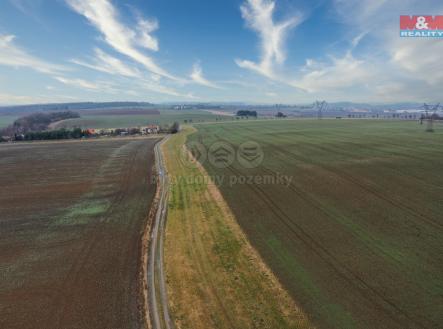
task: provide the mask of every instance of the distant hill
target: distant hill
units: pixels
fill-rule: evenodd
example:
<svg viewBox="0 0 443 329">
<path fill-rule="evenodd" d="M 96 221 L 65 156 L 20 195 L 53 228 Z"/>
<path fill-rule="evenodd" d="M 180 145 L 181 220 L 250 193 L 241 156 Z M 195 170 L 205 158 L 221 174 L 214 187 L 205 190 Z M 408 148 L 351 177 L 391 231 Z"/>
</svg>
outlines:
<svg viewBox="0 0 443 329">
<path fill-rule="evenodd" d="M 312 103 L 288 104 L 250 104 L 238 102 L 227 103 L 219 103 L 215 102 L 203 103 L 192 102 L 155 104 L 147 102 L 128 102 L 108 102 L 100 103 L 90 102 L 68 103 L 40 104 L 13 106 L 0 106 L 0 115 L 23 115 L 38 112 L 69 111 L 77 111 L 81 113 L 94 114 L 98 115 L 102 113 L 110 114 L 108 110 L 117 111 L 121 110 L 121 114 L 128 112 L 128 114 L 137 114 L 136 111 L 157 111 L 161 109 L 186 110 L 209 110 L 207 109 L 238 111 L 243 110 L 272 111 L 276 109 L 283 109 L 297 111 L 310 111 L 312 108 Z M 371 111 L 380 111 L 389 110 L 396 111 L 405 110 L 418 109 L 424 104 L 401 102 L 388 104 L 378 103 L 335 102 L 330 102 L 327 107 L 329 111 L 349 111 L 355 109 L 363 109 Z M 142 114 L 148 114 L 150 113 L 139 113 Z M 152 114 L 158 114 L 153 112 Z"/>
<path fill-rule="evenodd" d="M 123 107 L 125 108 L 118 108 L 100 109 L 96 109 L 78 110 L 78 112 L 82 115 L 96 115 L 94 116 L 105 115 L 103 116 L 112 115 L 116 116 L 120 115 L 122 116 L 129 115 L 160 115 L 160 111 L 156 109 L 137 108 Z"/>
<path fill-rule="evenodd" d="M 12 136 L 16 134 L 24 134 L 32 132 L 39 132 L 44 131 L 48 129 L 50 125 L 56 122 L 68 119 L 80 118 L 80 114 L 70 111 L 65 111 L 63 112 L 41 113 L 36 113 L 22 117 L 18 119 L 11 125 L 4 129 L 0 131 L 0 135 L 8 136 Z"/>
<path fill-rule="evenodd" d="M 337 102 L 335 103 L 331 103 L 330 105 L 336 108 L 347 109 L 359 108 L 371 110 L 403 110 L 416 109 L 424 105 L 421 103 L 407 103 L 377 104 L 364 103 L 342 102 Z"/>
</svg>

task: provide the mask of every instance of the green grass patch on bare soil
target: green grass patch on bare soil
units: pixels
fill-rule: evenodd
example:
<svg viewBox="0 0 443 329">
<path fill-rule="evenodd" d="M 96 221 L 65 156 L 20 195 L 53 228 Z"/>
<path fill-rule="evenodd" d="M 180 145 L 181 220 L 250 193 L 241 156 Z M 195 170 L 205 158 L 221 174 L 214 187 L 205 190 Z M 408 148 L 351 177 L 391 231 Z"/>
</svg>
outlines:
<svg viewBox="0 0 443 329">
<path fill-rule="evenodd" d="M 59 216 L 59 219 L 55 220 L 55 225 L 72 225 L 87 224 L 94 218 L 98 216 L 103 215 L 110 205 L 109 201 L 105 200 L 94 200 L 90 201 L 84 201 L 74 205 L 63 215 Z"/>
<path fill-rule="evenodd" d="M 215 168 L 208 160 L 203 163 L 210 176 L 225 177 L 220 190 L 249 239 L 286 287 L 320 328 L 436 328 L 443 322 L 443 304 L 441 300 L 443 281 L 443 162 L 443 123 L 436 124 L 434 133 L 426 133 L 424 124 L 408 121 L 358 120 L 294 120 L 242 122 L 196 125 L 198 132 L 189 137 L 189 142 L 200 142 L 208 149 L 217 141 L 228 143 L 237 151 L 242 143 L 250 141 L 258 143 L 264 153 L 264 159 L 258 168 L 248 169 L 236 161 L 227 168 Z M 274 183 L 228 184 L 239 177 L 260 176 L 284 175 L 292 178 L 289 185 Z"/>
</svg>

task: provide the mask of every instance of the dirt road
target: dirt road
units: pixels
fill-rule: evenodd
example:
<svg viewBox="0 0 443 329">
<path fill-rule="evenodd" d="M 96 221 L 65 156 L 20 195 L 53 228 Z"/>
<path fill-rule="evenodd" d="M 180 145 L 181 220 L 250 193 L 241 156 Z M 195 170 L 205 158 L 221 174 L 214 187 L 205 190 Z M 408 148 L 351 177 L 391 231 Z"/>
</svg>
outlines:
<svg viewBox="0 0 443 329">
<path fill-rule="evenodd" d="M 169 312 L 163 262 L 163 255 L 164 233 L 168 202 L 168 178 L 164 163 L 161 147 L 167 140 L 166 138 L 155 146 L 156 168 L 158 176 L 158 202 L 155 219 L 151 231 L 151 241 L 150 245 L 148 269 L 147 268 L 150 318 L 153 329 L 158 329 L 165 328 L 169 329 L 174 328 Z"/>
</svg>

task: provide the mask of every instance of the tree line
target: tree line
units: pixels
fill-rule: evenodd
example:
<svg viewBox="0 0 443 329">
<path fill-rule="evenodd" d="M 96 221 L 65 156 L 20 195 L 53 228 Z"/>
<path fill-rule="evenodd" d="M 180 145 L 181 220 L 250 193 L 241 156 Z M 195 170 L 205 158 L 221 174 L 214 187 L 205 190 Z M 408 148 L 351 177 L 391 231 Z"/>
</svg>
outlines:
<svg viewBox="0 0 443 329">
<path fill-rule="evenodd" d="M 29 132 L 22 134 L 16 134 L 4 138 L 0 134 L 0 142 L 19 141 L 28 141 L 51 140 L 79 139 L 84 138 L 91 138 L 103 136 L 111 136 L 134 135 L 139 135 L 143 132 L 138 128 L 119 128 L 105 134 L 99 133 L 95 133 L 89 129 L 83 130 L 80 128 L 75 128 L 71 130 L 63 128 L 56 130 L 49 130 L 34 132 Z M 171 126 L 167 126 L 160 128 L 159 133 L 169 133 L 174 134 L 180 132 L 180 125 L 178 122 L 174 122 Z"/>
<path fill-rule="evenodd" d="M 70 111 L 62 111 L 64 112 L 38 113 L 34 113 L 20 118 L 14 121 L 14 123 L 4 129 L 0 131 L 0 135 L 5 136 L 12 136 L 26 134 L 36 132 L 42 132 L 47 131 L 51 124 L 56 122 L 68 119 L 80 118 L 80 115 L 78 113 Z"/>
<path fill-rule="evenodd" d="M 245 117 L 243 116 L 250 117 L 257 117 L 257 111 L 241 110 L 237 111 L 237 112 L 236 116 L 241 117 Z"/>
<path fill-rule="evenodd" d="M 83 130 L 79 128 L 76 128 L 72 130 L 63 129 L 47 131 L 35 132 L 30 132 L 23 134 L 15 134 L 13 140 L 18 141 L 24 141 L 47 140 L 54 140 L 73 139 L 77 139 L 90 137 L 91 133 L 87 130 Z"/>
</svg>

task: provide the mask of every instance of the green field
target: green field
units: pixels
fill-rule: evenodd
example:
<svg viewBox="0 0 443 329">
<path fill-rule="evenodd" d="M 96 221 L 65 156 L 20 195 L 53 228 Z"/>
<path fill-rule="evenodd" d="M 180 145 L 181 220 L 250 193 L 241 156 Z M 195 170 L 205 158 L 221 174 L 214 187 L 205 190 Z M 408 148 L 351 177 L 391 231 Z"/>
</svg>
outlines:
<svg viewBox="0 0 443 329">
<path fill-rule="evenodd" d="M 16 116 L 4 115 L 0 115 L 0 129 L 4 128 L 8 126 L 14 122 L 18 117 Z"/>
<path fill-rule="evenodd" d="M 280 121 L 196 125 L 198 132 L 189 137 L 188 142 L 201 142 L 208 148 L 215 142 L 221 140 L 231 144 L 236 150 L 242 142 L 256 141 L 264 151 L 264 161 L 258 168 L 248 169 L 235 162 L 226 169 L 217 169 L 207 160 L 204 165 L 209 175 L 217 175 L 223 179 L 220 189 L 237 220 L 251 241 L 294 298 L 319 328 L 439 328 L 443 321 L 443 125 L 436 126 L 435 133 L 426 133 L 424 127 L 414 122 L 356 120 L 286 120 Z M 273 179 L 282 175 L 290 177 L 290 182 Z"/>
<path fill-rule="evenodd" d="M 313 328 L 306 316 L 297 306 L 250 245 L 219 192 L 209 180 L 204 169 L 187 161 L 182 157 L 187 136 L 194 132 L 193 128 L 186 127 L 181 133 L 173 135 L 162 147 L 171 184 L 165 240 L 164 258 L 171 314 L 177 328 L 186 329 L 278 328 L 307 329 Z"/>
<path fill-rule="evenodd" d="M 188 111 L 166 110 L 160 110 L 160 114 L 132 115 L 124 115 L 120 114 L 116 115 L 110 114 L 102 115 L 88 114 L 86 115 L 82 114 L 82 117 L 78 119 L 68 120 L 61 122 L 57 125 L 57 128 L 68 128 L 79 127 L 84 129 L 89 128 L 117 128 L 134 127 L 144 125 L 153 124 L 162 125 L 171 124 L 175 122 L 183 123 L 192 120 L 192 123 L 216 121 L 217 116 L 208 112 L 202 111 Z"/>
</svg>

